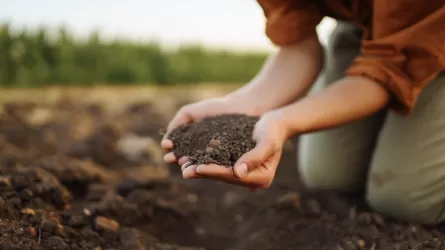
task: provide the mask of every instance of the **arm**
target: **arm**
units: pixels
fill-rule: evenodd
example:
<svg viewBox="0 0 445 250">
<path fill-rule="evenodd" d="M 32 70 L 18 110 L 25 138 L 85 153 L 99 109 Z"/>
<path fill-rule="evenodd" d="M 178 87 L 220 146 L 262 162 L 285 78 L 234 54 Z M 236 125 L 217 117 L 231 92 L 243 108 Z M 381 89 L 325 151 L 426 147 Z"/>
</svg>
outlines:
<svg viewBox="0 0 445 250">
<path fill-rule="evenodd" d="M 379 84 L 367 78 L 361 77 L 346 77 L 333 84 L 332 84 L 321 92 L 308 96 L 297 102 L 272 112 L 282 123 L 286 127 L 287 137 L 297 134 L 307 133 L 330 128 L 351 122 L 370 115 L 380 110 L 386 106 L 389 99 L 389 95 L 385 88 Z"/>
<path fill-rule="evenodd" d="M 306 39 L 291 45 L 281 46 L 277 53 L 270 56 L 257 76 L 247 85 L 229 94 L 226 98 L 233 100 L 241 99 L 246 99 L 253 102 L 255 109 L 254 114 L 259 115 L 270 110 L 281 107 L 290 103 L 300 96 L 306 93 L 306 91 L 314 82 L 322 67 L 323 61 L 323 50 L 315 33 Z"/>
</svg>

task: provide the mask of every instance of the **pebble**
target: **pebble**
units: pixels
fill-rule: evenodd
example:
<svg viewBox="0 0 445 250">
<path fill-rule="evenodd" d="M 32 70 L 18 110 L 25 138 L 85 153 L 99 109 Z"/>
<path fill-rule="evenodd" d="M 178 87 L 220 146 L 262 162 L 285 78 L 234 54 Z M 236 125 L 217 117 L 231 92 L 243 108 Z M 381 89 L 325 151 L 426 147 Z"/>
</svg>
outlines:
<svg viewBox="0 0 445 250">
<path fill-rule="evenodd" d="M 37 235 L 36 231 L 34 227 L 30 227 L 29 226 L 28 231 L 31 235 L 31 236 L 36 237 Z"/>
<path fill-rule="evenodd" d="M 308 212 L 312 215 L 318 215 L 320 214 L 322 209 L 320 204 L 315 200 L 309 200 L 308 203 Z"/>
<path fill-rule="evenodd" d="M 362 212 L 364 213 L 360 213 L 357 219 L 357 221 L 363 225 L 368 225 L 372 224 L 372 219 L 373 221 L 371 214 L 367 212 Z"/>
<path fill-rule="evenodd" d="M 97 229 L 103 230 L 106 231 L 116 232 L 118 231 L 120 226 L 118 222 L 112 219 L 101 216 L 97 216 L 95 220 L 95 224 Z"/>
<path fill-rule="evenodd" d="M 81 227 L 85 225 L 85 221 L 84 216 L 76 215 L 74 216 L 72 216 L 69 221 L 69 225 L 75 227 Z"/>
<path fill-rule="evenodd" d="M 83 213 L 87 216 L 91 216 L 91 211 L 90 210 L 85 208 L 83 211 Z"/>
<path fill-rule="evenodd" d="M 372 214 L 372 216 L 374 223 L 378 226 L 383 227 L 385 224 L 384 218 L 381 215 L 377 214 L 373 213 L 375 214 Z"/>
<path fill-rule="evenodd" d="M 297 209 L 301 207 L 300 194 L 295 192 L 290 192 L 292 193 L 288 193 L 281 196 L 277 199 L 277 203 L 281 205 L 288 205 L 292 207 Z"/>
<path fill-rule="evenodd" d="M 47 243 L 47 244 L 50 248 L 51 249 L 69 249 L 69 247 L 64 241 L 61 237 L 57 236 L 52 236 L 48 238 Z"/>
<path fill-rule="evenodd" d="M 47 232 L 52 234 L 57 227 L 57 224 L 54 222 L 50 221 L 47 221 L 42 224 L 41 229 L 43 232 Z"/>
<path fill-rule="evenodd" d="M 25 208 L 21 210 L 21 213 L 28 215 L 34 215 L 36 214 L 34 210 L 30 208 Z"/>
<path fill-rule="evenodd" d="M 11 186 L 11 181 L 10 177 L 6 177 L 2 176 L 1 178 L 0 176 L 0 188 L 8 187 Z"/>
</svg>

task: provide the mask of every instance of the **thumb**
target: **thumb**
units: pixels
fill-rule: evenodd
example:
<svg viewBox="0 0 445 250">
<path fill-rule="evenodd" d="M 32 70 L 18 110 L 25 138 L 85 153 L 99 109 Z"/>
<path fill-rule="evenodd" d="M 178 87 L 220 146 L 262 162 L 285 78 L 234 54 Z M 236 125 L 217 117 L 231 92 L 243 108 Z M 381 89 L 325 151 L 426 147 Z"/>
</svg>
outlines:
<svg viewBox="0 0 445 250">
<path fill-rule="evenodd" d="M 259 166 L 270 157 L 273 153 L 273 148 L 272 143 L 268 143 L 264 141 L 260 141 L 253 149 L 242 156 L 235 164 L 233 171 L 236 176 L 240 178 L 245 176 L 253 170 Z"/>
<path fill-rule="evenodd" d="M 166 133 L 164 135 L 162 140 L 168 140 L 170 133 L 176 128 L 181 125 L 190 123 L 191 121 L 192 123 L 192 118 L 187 109 L 181 109 L 173 118 L 168 125 Z"/>
</svg>

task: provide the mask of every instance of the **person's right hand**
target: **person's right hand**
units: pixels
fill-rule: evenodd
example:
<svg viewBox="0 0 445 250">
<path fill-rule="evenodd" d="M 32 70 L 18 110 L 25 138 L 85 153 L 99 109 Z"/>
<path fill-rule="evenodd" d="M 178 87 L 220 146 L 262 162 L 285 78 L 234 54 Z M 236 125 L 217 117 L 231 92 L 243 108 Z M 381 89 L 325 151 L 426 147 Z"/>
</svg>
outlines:
<svg viewBox="0 0 445 250">
<path fill-rule="evenodd" d="M 196 122 L 208 116 L 231 113 L 240 113 L 248 115 L 255 115 L 255 111 L 251 107 L 255 105 L 250 105 L 246 98 L 235 100 L 231 98 L 214 98 L 183 106 L 176 114 L 168 125 L 166 133 L 161 143 L 162 148 L 168 153 L 164 157 L 164 162 L 172 164 L 176 163 L 181 166 L 188 162 L 187 156 L 181 157 L 179 160 L 172 151 L 174 145 L 172 141 L 168 139 L 169 133 L 180 125 Z"/>
</svg>

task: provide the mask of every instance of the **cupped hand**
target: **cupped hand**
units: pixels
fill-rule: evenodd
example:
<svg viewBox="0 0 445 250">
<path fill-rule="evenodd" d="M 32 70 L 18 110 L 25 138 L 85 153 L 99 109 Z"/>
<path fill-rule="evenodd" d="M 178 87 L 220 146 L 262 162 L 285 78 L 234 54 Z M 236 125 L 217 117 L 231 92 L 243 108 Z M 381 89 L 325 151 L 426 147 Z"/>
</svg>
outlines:
<svg viewBox="0 0 445 250">
<path fill-rule="evenodd" d="M 183 169 L 183 177 L 187 179 L 194 178 L 201 178 L 212 179 L 242 186 L 247 187 L 252 190 L 256 190 L 266 188 L 270 186 L 275 176 L 276 170 L 280 160 L 282 153 L 283 146 L 287 138 L 287 129 L 279 117 L 278 113 L 273 111 L 262 116 L 255 126 L 253 133 L 253 139 L 257 145 L 250 151 L 245 154 L 235 163 L 234 167 L 222 166 L 213 164 L 205 165 L 193 165 Z"/>
<path fill-rule="evenodd" d="M 248 115 L 253 115 L 254 110 L 249 108 L 250 105 L 244 100 L 241 99 L 237 100 L 226 98 L 214 98 L 183 106 L 175 115 L 168 125 L 166 133 L 161 143 L 161 147 L 167 152 L 164 157 L 164 162 L 172 164 L 177 164 L 181 166 L 185 164 L 188 160 L 187 156 L 181 157 L 179 160 L 172 151 L 174 145 L 172 141 L 168 139 L 169 133 L 180 125 L 196 122 L 208 116 L 231 113 L 242 113 Z"/>
</svg>

